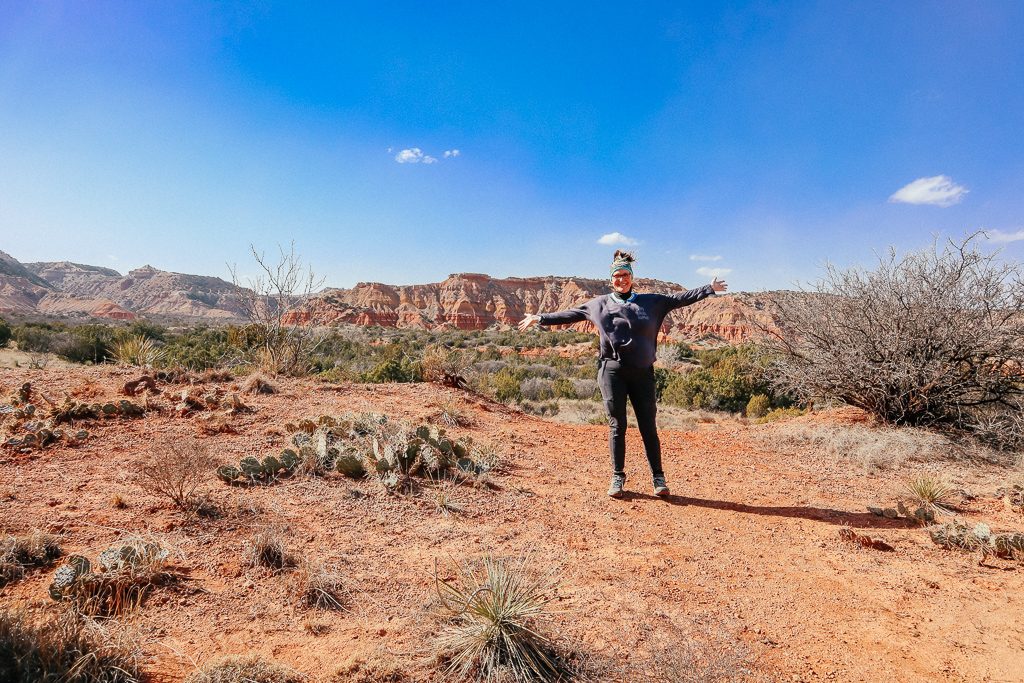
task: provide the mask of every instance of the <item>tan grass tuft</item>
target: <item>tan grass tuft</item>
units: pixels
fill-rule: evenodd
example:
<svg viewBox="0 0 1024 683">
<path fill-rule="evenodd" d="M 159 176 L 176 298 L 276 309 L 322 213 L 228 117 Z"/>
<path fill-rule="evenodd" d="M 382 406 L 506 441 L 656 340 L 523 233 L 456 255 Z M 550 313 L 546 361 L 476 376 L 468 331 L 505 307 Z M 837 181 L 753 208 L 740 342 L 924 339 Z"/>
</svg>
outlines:
<svg viewBox="0 0 1024 683">
<path fill-rule="evenodd" d="M 306 676 L 278 663 L 266 660 L 256 655 L 247 656 L 226 656 L 208 663 L 203 669 L 192 674 L 186 679 L 186 683 L 304 683 L 308 680 Z"/>
</svg>

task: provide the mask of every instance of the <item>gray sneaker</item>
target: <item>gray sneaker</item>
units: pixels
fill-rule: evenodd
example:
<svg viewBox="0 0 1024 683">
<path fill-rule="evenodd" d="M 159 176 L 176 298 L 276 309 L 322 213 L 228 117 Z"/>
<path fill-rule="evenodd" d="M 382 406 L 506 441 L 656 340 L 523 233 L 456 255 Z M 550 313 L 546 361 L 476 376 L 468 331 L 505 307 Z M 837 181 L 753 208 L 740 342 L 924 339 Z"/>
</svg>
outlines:
<svg viewBox="0 0 1024 683">
<path fill-rule="evenodd" d="M 610 486 L 607 493 L 611 498 L 621 498 L 623 494 L 623 488 L 627 477 L 623 474 L 615 474 L 612 478 Z"/>
<path fill-rule="evenodd" d="M 664 497 L 668 496 L 670 492 L 664 476 L 655 476 L 653 479 L 654 494 L 660 497 Z"/>
</svg>

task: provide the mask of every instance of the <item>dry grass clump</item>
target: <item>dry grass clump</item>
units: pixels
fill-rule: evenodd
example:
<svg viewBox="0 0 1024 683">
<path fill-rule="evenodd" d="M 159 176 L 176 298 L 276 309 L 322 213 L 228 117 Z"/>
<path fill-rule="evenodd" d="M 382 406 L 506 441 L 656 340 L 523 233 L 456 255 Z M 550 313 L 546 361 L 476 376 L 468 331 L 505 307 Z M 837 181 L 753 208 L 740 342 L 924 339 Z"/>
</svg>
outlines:
<svg viewBox="0 0 1024 683">
<path fill-rule="evenodd" d="M 58 536 L 35 530 L 29 534 L 18 536 L 7 536 L 0 539 L 0 587 L 5 585 L 22 577 L 28 568 L 43 567 L 50 565 L 61 555 Z"/>
<path fill-rule="evenodd" d="M 201 373 L 198 380 L 203 383 L 212 383 L 231 382 L 236 378 L 234 376 L 230 371 L 216 368 L 208 368 Z"/>
<path fill-rule="evenodd" d="M 297 565 L 295 559 L 287 550 L 281 531 L 272 527 L 267 527 L 257 532 L 247 544 L 248 563 L 252 567 L 263 567 L 277 571 Z"/>
<path fill-rule="evenodd" d="M 80 619 L 71 613 L 39 623 L 32 623 L 24 612 L 5 609 L 0 609 L 0 681 L 7 683 L 37 683 L 49 681 L 64 683 L 139 683 L 143 678 L 140 671 L 137 647 L 127 638 L 115 636 L 92 621 Z"/>
<path fill-rule="evenodd" d="M 226 656 L 210 662 L 202 669 L 192 674 L 186 679 L 186 683 L 303 683 L 308 679 L 303 675 L 276 662 L 268 661 L 256 655 L 247 656 Z"/>
<path fill-rule="evenodd" d="M 943 435 L 923 429 L 878 427 L 862 425 L 840 425 L 814 424 L 799 420 L 776 423 L 770 430 L 752 433 L 753 438 L 765 441 L 767 446 L 789 445 L 813 449 L 822 455 L 835 460 L 847 460 L 859 463 L 869 472 L 896 468 L 907 462 L 928 462 L 947 461 L 958 456 L 965 456 L 964 452 Z"/>
<path fill-rule="evenodd" d="M 241 391 L 247 394 L 272 394 L 277 393 L 277 389 L 263 373 L 254 373 L 248 377 L 242 385 Z"/>
<path fill-rule="evenodd" d="M 459 408 L 457 404 L 453 401 L 445 401 L 437 404 L 437 411 L 431 416 L 431 421 L 437 424 L 447 427 L 466 427 L 472 425 L 472 420 L 468 414 Z"/>
<path fill-rule="evenodd" d="M 211 474 L 218 464 L 205 445 L 195 439 L 168 438 L 156 442 L 148 454 L 134 464 L 133 469 L 136 482 L 146 492 L 165 497 L 181 510 L 191 510 L 196 507 L 198 500 L 196 491 L 203 482 L 209 480 Z"/>
<path fill-rule="evenodd" d="M 411 680 L 402 667 L 394 661 L 393 654 L 373 654 L 368 658 L 356 658 L 338 668 L 335 672 L 326 679 L 327 683 L 405 683 Z"/>
<path fill-rule="evenodd" d="M 555 585 L 551 574 L 537 577 L 527 569 L 527 557 L 514 562 L 487 556 L 478 563 L 459 566 L 457 578 L 440 579 L 435 568 L 435 584 L 444 625 L 436 643 L 440 659 L 445 662 L 442 676 L 463 680 L 510 683 L 563 680 L 570 674 L 556 653 L 552 641 L 538 629 L 547 616 L 547 606 L 554 598 Z"/>
<path fill-rule="evenodd" d="M 918 506 L 931 510 L 936 514 L 952 514 L 952 497 L 955 491 L 954 487 L 939 479 L 926 475 L 920 475 L 906 483 L 906 491 L 910 496 L 912 502 Z"/>
<path fill-rule="evenodd" d="M 339 610 L 344 609 L 347 602 L 347 593 L 340 573 L 328 569 L 322 565 L 312 563 L 307 561 L 302 563 L 296 573 L 296 592 L 302 605 L 309 608 L 324 610 Z"/>
<path fill-rule="evenodd" d="M 656 683 L 720 683 L 745 680 L 750 673 L 749 666 L 750 653 L 740 640 L 727 640 L 713 632 L 711 628 L 705 628 L 696 633 L 684 633 L 677 629 L 658 640 L 652 650 L 650 667 L 644 679 Z"/>
</svg>

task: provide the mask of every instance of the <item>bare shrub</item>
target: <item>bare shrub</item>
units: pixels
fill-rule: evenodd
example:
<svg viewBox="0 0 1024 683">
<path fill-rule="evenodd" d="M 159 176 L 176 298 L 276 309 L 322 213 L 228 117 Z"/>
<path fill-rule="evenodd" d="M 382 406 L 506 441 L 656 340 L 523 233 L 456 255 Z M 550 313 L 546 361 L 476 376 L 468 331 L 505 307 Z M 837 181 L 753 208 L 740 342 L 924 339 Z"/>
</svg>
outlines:
<svg viewBox="0 0 1024 683">
<path fill-rule="evenodd" d="M 168 498 L 177 507 L 182 510 L 191 510 L 195 508 L 198 499 L 196 493 L 197 488 L 208 479 L 218 464 L 205 445 L 195 439 L 187 439 L 176 438 L 158 441 L 142 459 L 135 463 L 134 470 L 135 479 L 140 487 L 147 492 Z"/>
<path fill-rule="evenodd" d="M 60 681 L 64 683 L 139 683 L 143 678 L 139 665 L 140 657 L 138 647 L 131 639 L 103 627 L 91 620 L 82 619 L 71 613 L 33 623 L 26 613 L 2 608 L 0 612 L 0 679 L 6 683 L 38 683 L 42 681 Z"/>
<path fill-rule="evenodd" d="M 773 348 L 781 357 L 769 369 L 774 385 L 807 399 L 834 398 L 864 409 L 890 424 L 945 427 L 972 432 L 996 447 L 1012 449 L 1024 445 L 1024 283 L 1021 266 L 979 251 L 979 232 L 962 240 L 899 256 L 891 249 L 873 270 L 827 266 L 826 275 L 806 291 L 774 295 L 770 303 L 780 327 L 770 333 Z"/>
<path fill-rule="evenodd" d="M 571 381 L 577 399 L 584 400 L 593 400 L 600 397 L 600 389 L 597 380 L 591 379 L 579 379 Z"/>
<path fill-rule="evenodd" d="M 260 275 L 243 280 L 238 273 L 237 266 L 230 267 L 233 284 L 238 287 L 240 304 L 249 324 L 244 336 L 251 342 L 253 357 L 263 370 L 271 374 L 301 375 L 307 373 L 309 356 L 322 340 L 311 324 L 298 321 L 295 315 L 307 299 L 324 281 L 303 264 L 292 243 L 288 252 L 279 246 L 279 258 L 273 261 L 250 245 L 252 255 L 260 271 Z"/>
<path fill-rule="evenodd" d="M 549 379 L 538 377 L 529 377 L 521 381 L 520 388 L 521 394 L 524 399 L 532 401 L 542 401 L 550 399 L 554 397 L 553 382 Z"/>
<path fill-rule="evenodd" d="M 645 679 L 657 683 L 722 683 L 745 680 L 749 673 L 749 652 L 741 640 L 728 641 L 720 635 L 713 634 L 708 630 L 696 633 L 673 633 L 672 637 L 659 640 L 653 650 L 650 671 Z"/>
<path fill-rule="evenodd" d="M 192 674 L 186 679 L 186 683 L 303 683 L 308 680 L 305 676 L 276 662 L 268 661 L 256 655 L 247 656 L 228 656 L 217 659 L 207 664 L 203 669 Z"/>
</svg>

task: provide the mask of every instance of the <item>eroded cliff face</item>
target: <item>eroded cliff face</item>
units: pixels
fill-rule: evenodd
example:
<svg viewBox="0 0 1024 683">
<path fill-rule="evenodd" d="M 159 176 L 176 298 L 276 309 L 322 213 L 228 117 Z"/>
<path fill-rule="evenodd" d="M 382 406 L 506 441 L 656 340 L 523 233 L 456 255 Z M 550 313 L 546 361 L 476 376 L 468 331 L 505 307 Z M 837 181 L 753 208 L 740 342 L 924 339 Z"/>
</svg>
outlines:
<svg viewBox="0 0 1024 683">
<path fill-rule="evenodd" d="M 568 309 L 609 291 L 607 280 L 570 277 L 493 278 L 484 274 L 462 273 L 451 275 L 442 282 L 404 286 L 363 282 L 350 289 L 328 289 L 312 297 L 287 320 L 293 324 L 337 325 L 342 324 L 404 328 L 475 330 L 512 327 L 527 314 Z M 67 262 L 22 264 L 0 251 L 0 312 L 61 316 L 82 316 L 129 321 L 140 315 L 219 322 L 240 322 L 245 319 L 239 303 L 239 289 L 220 278 L 173 273 L 146 266 L 123 275 L 110 269 Z M 773 323 L 757 295 L 740 294 L 714 297 L 671 313 L 662 331 L 668 337 L 682 340 L 739 343 L 759 334 L 758 327 L 772 329 Z M 679 284 L 648 279 L 636 280 L 637 291 L 665 293 L 684 291 Z M 572 326 L 581 331 L 592 331 L 589 322 Z"/>
<path fill-rule="evenodd" d="M 568 309 L 609 291 L 607 281 L 582 278 L 562 277 L 512 278 L 498 279 L 479 274 L 453 274 L 442 282 L 420 285 L 396 286 L 379 283 L 361 283 L 350 289 L 331 289 L 317 295 L 291 317 L 290 322 L 323 325 L 350 324 L 405 328 L 452 328 L 474 330 L 515 325 L 525 314 Z M 672 313 L 666 321 L 664 332 L 669 337 L 690 340 L 714 339 L 738 344 L 758 334 L 758 325 L 771 327 L 772 321 L 757 298 L 750 295 L 725 295 L 711 298 Z M 679 284 L 639 278 L 636 283 L 637 291 L 665 293 L 685 291 Z M 588 322 L 572 326 L 582 331 L 592 329 Z"/>
<path fill-rule="evenodd" d="M 45 315 L 70 315 L 79 314 L 112 319 L 132 319 L 138 315 L 160 316 L 230 322 L 243 320 L 236 287 L 220 278 L 169 272 L 146 266 L 133 270 L 124 276 L 110 269 L 67 262 L 28 263 L 25 267 L 51 284 L 55 290 L 41 297 L 35 305 L 35 312 Z"/>
</svg>

